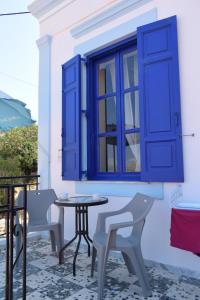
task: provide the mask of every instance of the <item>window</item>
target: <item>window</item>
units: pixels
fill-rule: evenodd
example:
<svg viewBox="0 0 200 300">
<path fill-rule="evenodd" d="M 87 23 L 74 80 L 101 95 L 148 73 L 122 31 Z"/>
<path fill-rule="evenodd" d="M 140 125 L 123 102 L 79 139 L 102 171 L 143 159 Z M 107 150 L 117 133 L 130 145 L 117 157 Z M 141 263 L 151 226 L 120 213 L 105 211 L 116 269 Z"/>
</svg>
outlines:
<svg viewBox="0 0 200 300">
<path fill-rule="evenodd" d="M 176 16 L 142 26 L 137 29 L 137 41 L 136 36 L 117 43 L 88 56 L 86 65 L 87 73 L 87 161 L 87 170 L 82 170 L 82 148 L 81 127 L 82 113 L 81 100 L 82 96 L 81 81 L 81 56 L 78 55 L 66 62 L 62 67 L 62 178 L 68 180 L 80 180 L 83 172 L 87 172 L 87 180 L 139 180 L 151 182 L 178 182 L 183 181 L 183 168 L 180 101 L 177 33 Z"/>
<path fill-rule="evenodd" d="M 97 162 L 93 165 L 95 177 L 105 179 L 111 178 L 116 179 L 133 178 L 138 180 L 141 167 L 140 158 L 140 137 L 139 106 L 138 83 L 138 74 L 137 51 L 136 44 L 135 47 L 124 44 L 100 55 L 100 59 L 98 56 L 93 58 L 91 65 L 93 76 L 90 84 L 90 88 L 93 96 L 90 101 L 94 101 L 92 114 L 95 116 L 90 127 L 92 130 L 90 135 L 94 135 L 93 152 Z M 132 40 L 132 45 L 135 43 Z"/>
</svg>

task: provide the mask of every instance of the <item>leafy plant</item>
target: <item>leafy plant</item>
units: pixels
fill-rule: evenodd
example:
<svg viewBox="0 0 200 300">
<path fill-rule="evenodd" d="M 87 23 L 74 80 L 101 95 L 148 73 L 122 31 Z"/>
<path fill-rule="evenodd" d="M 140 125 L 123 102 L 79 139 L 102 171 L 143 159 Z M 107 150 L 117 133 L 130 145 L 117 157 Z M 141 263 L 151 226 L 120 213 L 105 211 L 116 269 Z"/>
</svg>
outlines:
<svg viewBox="0 0 200 300">
<path fill-rule="evenodd" d="M 31 126 L 15 128 L 7 132 L 0 137 L 0 157 L 4 160 L 15 160 L 19 166 L 21 173 L 25 175 L 29 175 L 33 172 L 36 172 L 37 168 L 37 125 L 31 125 Z M 12 176 L 14 176 L 15 169 L 13 168 Z M 9 174 L 5 176 L 10 176 Z"/>
<path fill-rule="evenodd" d="M 8 160 L 0 159 L 0 177 L 19 176 L 21 175 L 21 171 L 19 162 L 16 158 Z M 0 189 L 0 205 L 6 204 L 6 197 L 7 197 L 5 189 Z M 10 183 L 10 179 L 6 180 L 5 179 L 1 180 L 1 178 L 0 179 L 0 184 L 5 184 Z M 17 179 L 13 181 L 11 182 L 13 183 L 19 183 Z"/>
</svg>

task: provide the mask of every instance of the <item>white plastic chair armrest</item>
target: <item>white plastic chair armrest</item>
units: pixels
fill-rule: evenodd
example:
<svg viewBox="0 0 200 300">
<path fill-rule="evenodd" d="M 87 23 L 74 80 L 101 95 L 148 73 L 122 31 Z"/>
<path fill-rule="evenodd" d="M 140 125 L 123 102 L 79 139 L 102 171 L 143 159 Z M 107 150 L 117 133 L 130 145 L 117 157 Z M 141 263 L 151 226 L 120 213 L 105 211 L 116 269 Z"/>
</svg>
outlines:
<svg viewBox="0 0 200 300">
<path fill-rule="evenodd" d="M 126 222 L 111 224 L 109 225 L 108 232 L 115 231 L 117 231 L 119 229 L 128 227 L 132 227 L 134 224 L 134 222 L 130 221 L 131 222 Z"/>
<path fill-rule="evenodd" d="M 124 211 L 123 209 L 119 209 L 121 210 L 107 212 L 99 213 L 98 216 L 96 230 L 96 232 L 105 232 L 105 222 L 106 218 L 122 214 Z"/>
<path fill-rule="evenodd" d="M 111 224 L 109 225 L 107 238 L 106 241 L 106 253 L 108 253 L 110 246 L 110 245 L 114 245 L 116 241 L 116 238 L 117 230 L 121 228 L 131 227 L 135 224 L 134 223 L 130 221 L 131 222 L 126 222 Z"/>
</svg>

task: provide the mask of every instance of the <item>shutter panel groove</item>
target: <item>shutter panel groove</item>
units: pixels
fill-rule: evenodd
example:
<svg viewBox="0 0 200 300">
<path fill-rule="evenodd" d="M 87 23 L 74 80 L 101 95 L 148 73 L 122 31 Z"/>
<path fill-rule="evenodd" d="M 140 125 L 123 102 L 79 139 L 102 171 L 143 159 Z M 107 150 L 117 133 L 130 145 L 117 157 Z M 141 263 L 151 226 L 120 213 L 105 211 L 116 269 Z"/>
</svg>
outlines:
<svg viewBox="0 0 200 300">
<path fill-rule="evenodd" d="M 181 130 L 180 97 L 179 78 L 178 55 L 177 40 L 176 17 L 173 17 L 142 26 L 138 28 L 138 54 L 139 76 L 140 111 L 141 125 L 141 180 L 148 181 L 168 182 L 172 181 L 179 182 L 183 181 L 182 135 Z"/>
<path fill-rule="evenodd" d="M 71 59 L 62 66 L 62 178 L 66 180 L 79 180 L 81 177 L 81 153 L 80 149 L 81 145 L 81 84 L 81 59 L 80 54 Z"/>
</svg>

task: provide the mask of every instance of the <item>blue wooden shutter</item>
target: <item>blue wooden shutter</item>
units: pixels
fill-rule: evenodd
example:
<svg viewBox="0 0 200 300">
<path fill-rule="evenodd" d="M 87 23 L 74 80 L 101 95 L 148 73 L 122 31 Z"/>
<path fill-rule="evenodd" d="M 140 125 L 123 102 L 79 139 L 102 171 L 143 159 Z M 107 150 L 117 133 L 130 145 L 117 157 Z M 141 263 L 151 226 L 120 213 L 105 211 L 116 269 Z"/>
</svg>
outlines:
<svg viewBox="0 0 200 300">
<path fill-rule="evenodd" d="M 182 145 L 180 98 L 178 57 L 177 32 L 177 26 L 176 17 L 174 16 L 138 28 L 138 53 L 139 75 L 139 81 L 141 132 L 141 179 L 144 181 L 173 182 L 179 182 L 183 181 L 183 168 Z"/>
<path fill-rule="evenodd" d="M 78 55 L 66 62 L 62 67 L 62 178 L 66 180 L 79 180 L 81 177 L 81 153 L 80 149 L 81 145 L 81 59 L 80 55 Z"/>
</svg>

